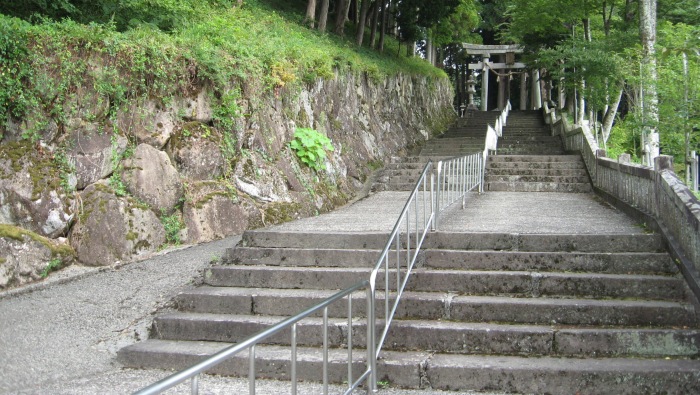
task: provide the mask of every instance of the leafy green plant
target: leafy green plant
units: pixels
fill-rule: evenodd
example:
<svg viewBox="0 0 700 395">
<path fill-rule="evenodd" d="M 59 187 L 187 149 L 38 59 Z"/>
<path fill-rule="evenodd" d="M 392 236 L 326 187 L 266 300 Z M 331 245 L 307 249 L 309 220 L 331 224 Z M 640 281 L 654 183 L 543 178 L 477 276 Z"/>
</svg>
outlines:
<svg viewBox="0 0 700 395">
<path fill-rule="evenodd" d="M 290 143 L 290 147 L 296 154 L 301 161 L 308 166 L 317 171 L 322 169 L 323 162 L 327 156 L 326 152 L 334 149 L 329 138 L 316 130 L 308 128 L 296 128 L 294 138 Z"/>
<path fill-rule="evenodd" d="M 127 191 L 126 186 L 123 182 L 119 173 L 116 171 L 109 177 L 109 184 L 114 191 L 116 195 L 122 197 L 127 195 Z"/>
<path fill-rule="evenodd" d="M 40 274 L 41 278 L 46 278 L 50 272 L 57 270 L 63 266 L 63 261 L 59 258 L 55 258 L 51 260 L 50 260 L 46 266 Z"/>
<path fill-rule="evenodd" d="M 171 215 L 167 215 L 162 210 L 160 219 L 165 229 L 166 237 L 166 243 L 174 245 L 178 245 L 181 244 L 180 231 L 184 228 L 184 224 L 180 215 L 179 212 L 176 212 Z"/>
</svg>

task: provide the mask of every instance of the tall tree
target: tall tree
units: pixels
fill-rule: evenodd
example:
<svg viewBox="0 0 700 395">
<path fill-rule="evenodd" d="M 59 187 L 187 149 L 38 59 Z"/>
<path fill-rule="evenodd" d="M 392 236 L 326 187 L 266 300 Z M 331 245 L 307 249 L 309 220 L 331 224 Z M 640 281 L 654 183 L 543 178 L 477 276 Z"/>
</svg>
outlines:
<svg viewBox="0 0 700 395">
<path fill-rule="evenodd" d="M 645 139 L 643 147 L 646 155 L 647 164 L 651 165 L 654 158 L 659 156 L 659 139 L 658 126 L 659 120 L 657 82 L 658 78 L 657 71 L 655 46 L 656 42 L 656 0 L 639 0 L 639 16 L 640 26 L 639 30 L 642 45 L 643 57 L 643 62 L 642 66 L 644 83 L 642 89 L 643 110 L 645 127 L 644 135 Z"/>
<path fill-rule="evenodd" d="M 306 13 L 305 16 L 304 22 L 309 24 L 309 27 L 313 29 L 315 24 L 316 12 L 316 0 L 308 0 Z"/>
<path fill-rule="evenodd" d="M 358 24 L 357 23 L 356 41 L 357 46 L 362 46 L 363 41 L 365 32 L 365 28 L 367 23 L 367 18 L 371 3 L 371 0 L 362 0 L 361 5 Z"/>
<path fill-rule="evenodd" d="M 341 36 L 344 36 L 345 23 L 348 19 L 348 15 L 351 2 L 350 0 L 338 0 L 336 4 L 336 14 L 335 29 L 335 33 Z"/>
<path fill-rule="evenodd" d="M 319 18 L 318 30 L 322 32 L 326 31 L 328 15 L 329 7 L 329 0 L 322 0 Z"/>
</svg>

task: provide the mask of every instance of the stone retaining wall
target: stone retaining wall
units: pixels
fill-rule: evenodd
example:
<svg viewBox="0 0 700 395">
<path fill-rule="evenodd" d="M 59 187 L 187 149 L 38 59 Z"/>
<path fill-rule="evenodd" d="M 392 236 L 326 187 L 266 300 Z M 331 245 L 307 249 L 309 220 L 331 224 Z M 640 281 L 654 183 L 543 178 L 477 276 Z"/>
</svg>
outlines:
<svg viewBox="0 0 700 395">
<path fill-rule="evenodd" d="M 568 124 L 566 118 L 557 116 L 555 110 L 544 109 L 547 122 L 551 124 L 553 135 L 560 135 L 567 151 L 578 151 L 583 156 L 596 192 L 604 196 L 613 203 L 625 209 L 630 209 L 647 225 L 664 235 L 670 250 L 694 293 L 700 301 L 700 203 L 691 191 L 673 171 L 672 157 L 662 155 L 655 159 L 655 168 L 629 163 L 629 155 L 623 155 L 616 161 L 605 157 L 605 151 L 600 149 L 587 126 L 573 126 Z"/>
<path fill-rule="evenodd" d="M 121 105 L 108 117 L 109 97 L 100 97 L 87 76 L 65 105 L 80 110 L 67 112 L 68 119 L 54 119 L 39 107 L 30 109 L 25 119 L 11 119 L 0 125 L 0 223 L 31 231 L 35 237 L 74 248 L 76 260 L 86 265 L 108 265 L 143 258 L 163 247 L 168 239 L 178 238 L 184 243 L 201 243 L 243 231 L 324 212 L 346 203 L 361 188 L 371 172 L 386 160 L 426 141 L 430 136 L 442 132 L 457 117 L 452 107 L 453 91 L 448 79 L 397 75 L 376 80 L 364 74 L 348 73 L 312 83 L 270 90 L 253 80 L 233 82 L 231 88 L 240 92 L 235 102 L 238 112 L 226 130 L 215 119 L 216 109 L 222 106 L 221 92 L 213 92 L 207 81 L 199 81 L 185 97 L 158 98 L 136 97 Z M 333 147 L 318 172 L 301 163 L 289 146 L 297 127 L 312 128 L 330 137 Z M 16 239 L 12 247 L 0 248 L 0 289 L 38 279 L 48 262 L 38 261 L 30 268 L 12 263 L 17 260 L 2 257 L 17 255 Z M 30 128 L 36 139 L 32 141 L 23 137 Z M 10 237 L 18 232 L 7 231 L 0 238 Z"/>
</svg>

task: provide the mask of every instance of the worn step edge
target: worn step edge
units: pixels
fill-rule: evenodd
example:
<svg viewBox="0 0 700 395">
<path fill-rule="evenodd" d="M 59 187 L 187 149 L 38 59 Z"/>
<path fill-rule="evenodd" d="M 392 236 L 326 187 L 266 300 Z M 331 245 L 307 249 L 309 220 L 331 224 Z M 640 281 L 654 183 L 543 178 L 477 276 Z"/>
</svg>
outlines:
<svg viewBox="0 0 700 395">
<path fill-rule="evenodd" d="M 604 253 L 594 252 L 555 252 L 505 251 L 473 251 L 451 250 L 437 250 L 427 249 L 425 253 L 425 267 L 450 269 L 455 268 L 461 268 L 475 270 L 498 270 L 543 271 L 547 272 L 558 271 L 592 272 L 605 273 L 676 273 L 677 269 L 671 263 L 668 253 L 635 252 Z"/>
<path fill-rule="evenodd" d="M 307 231 L 301 232 L 277 231 L 273 230 L 255 231 L 244 231 L 240 244 L 241 247 L 295 248 L 304 247 L 323 247 L 327 249 L 370 249 L 377 250 L 383 248 L 389 236 L 389 232 L 368 232 L 354 233 L 346 232 L 336 233 Z"/>
<path fill-rule="evenodd" d="M 392 386 L 403 388 L 424 388 L 427 384 L 434 389 L 464 391 L 497 391 L 527 393 L 571 394 L 573 389 L 587 393 L 607 394 L 670 393 L 688 394 L 700 392 L 700 361 L 688 360 L 649 360 L 624 358 L 588 359 L 540 357 L 534 358 L 503 356 L 436 354 L 420 352 L 399 352 L 383 351 L 377 365 L 380 380 L 390 382 Z M 183 369 L 230 345 L 229 343 L 149 340 L 120 350 L 117 358 L 124 366 L 142 368 Z M 285 347 L 259 345 L 256 349 L 256 378 L 290 379 L 289 348 Z M 304 381 L 322 381 L 321 350 L 298 347 L 297 378 Z M 329 382 L 336 383 L 347 381 L 347 351 L 343 349 L 329 349 Z M 210 370 L 209 373 L 247 377 L 249 356 L 244 352 Z M 365 369 L 363 350 L 357 350 L 353 355 L 353 377 Z"/>
<path fill-rule="evenodd" d="M 533 234 L 461 232 L 440 232 L 429 233 L 423 245 L 426 250 L 435 249 L 446 250 L 446 252 L 457 253 L 461 250 L 471 250 L 486 251 L 490 250 L 530 252 L 553 252 L 557 253 L 570 252 L 587 252 L 624 253 L 647 252 L 657 253 L 666 251 L 663 239 L 660 235 L 643 233 L 633 234 Z"/>
<path fill-rule="evenodd" d="M 416 269 L 409 280 L 406 290 L 417 292 L 452 292 L 475 295 L 505 295 L 521 297 L 539 297 L 543 296 L 584 298 L 589 299 L 613 298 L 624 299 L 673 300 L 677 301 L 684 300 L 686 296 L 683 280 L 677 277 L 645 275 L 578 273 L 541 273 L 529 271 L 484 271 Z M 214 286 L 229 286 L 245 288 L 310 289 L 341 289 L 368 278 L 370 269 L 346 268 L 272 267 L 258 266 L 230 266 L 207 269 L 205 273 L 205 283 Z M 381 283 L 384 275 L 379 275 L 377 281 Z M 395 276 L 393 269 L 390 276 Z"/>
<path fill-rule="evenodd" d="M 694 329 L 585 328 L 561 328 L 554 326 L 514 325 L 483 323 L 438 321 L 394 320 L 383 349 L 395 351 L 416 350 L 431 350 L 442 353 L 514 355 L 538 355 L 618 357 L 622 356 L 692 358 L 700 356 L 700 330 Z M 157 317 L 154 321 L 151 333 L 162 340 L 238 342 L 287 318 L 282 316 L 261 316 L 185 313 L 173 313 Z M 300 321 L 297 326 L 297 342 L 298 346 L 317 347 L 323 344 L 323 319 L 311 317 Z M 328 330 L 329 344 L 346 344 L 348 339 L 347 319 L 330 319 Z M 366 327 L 364 319 L 353 320 L 353 344 L 359 347 L 366 347 Z M 290 345 L 290 331 L 286 330 L 269 338 L 263 344 Z"/>
<path fill-rule="evenodd" d="M 567 298 L 519 298 L 496 296 L 461 296 L 449 293 L 405 292 L 396 314 L 396 318 L 419 319 L 445 319 L 449 320 L 512 323 L 579 325 L 648 326 L 688 325 L 694 322 L 694 311 L 691 305 L 677 302 L 655 301 L 575 299 Z M 238 314 L 283 315 L 303 310 L 333 295 L 337 291 L 288 289 L 282 290 L 224 287 L 200 287 L 194 290 L 183 292 L 175 298 L 180 311 L 193 311 L 207 313 Z M 342 317 L 347 315 L 347 306 L 343 303 L 329 305 L 328 313 L 330 317 Z M 360 314 L 366 311 L 364 293 L 354 297 L 353 310 Z M 377 308 L 378 318 L 383 314 L 380 302 Z M 377 292 L 377 300 L 383 300 L 382 292 Z"/>
<path fill-rule="evenodd" d="M 433 389 L 457 391 L 498 391 L 519 393 L 560 394 L 570 395 L 575 393 L 588 394 L 659 394 L 663 393 L 688 394 L 700 392 L 700 361 L 688 360 L 645 360 L 620 358 L 596 359 L 554 358 L 550 357 L 530 358 L 499 356 L 476 356 L 437 354 L 431 358 L 426 367 L 426 379 Z"/>
</svg>

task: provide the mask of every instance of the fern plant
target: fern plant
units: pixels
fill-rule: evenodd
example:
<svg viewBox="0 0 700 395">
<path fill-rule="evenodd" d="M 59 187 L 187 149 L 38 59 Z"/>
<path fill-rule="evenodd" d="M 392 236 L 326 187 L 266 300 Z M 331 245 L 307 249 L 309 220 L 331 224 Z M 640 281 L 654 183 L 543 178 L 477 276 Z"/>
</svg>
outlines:
<svg viewBox="0 0 700 395">
<path fill-rule="evenodd" d="M 327 155 L 327 151 L 333 151 L 333 147 L 329 138 L 323 134 L 313 129 L 307 128 L 296 128 L 294 138 L 290 143 L 290 147 L 296 154 L 301 161 L 308 166 L 317 171 L 321 170 L 324 161 Z"/>
</svg>

